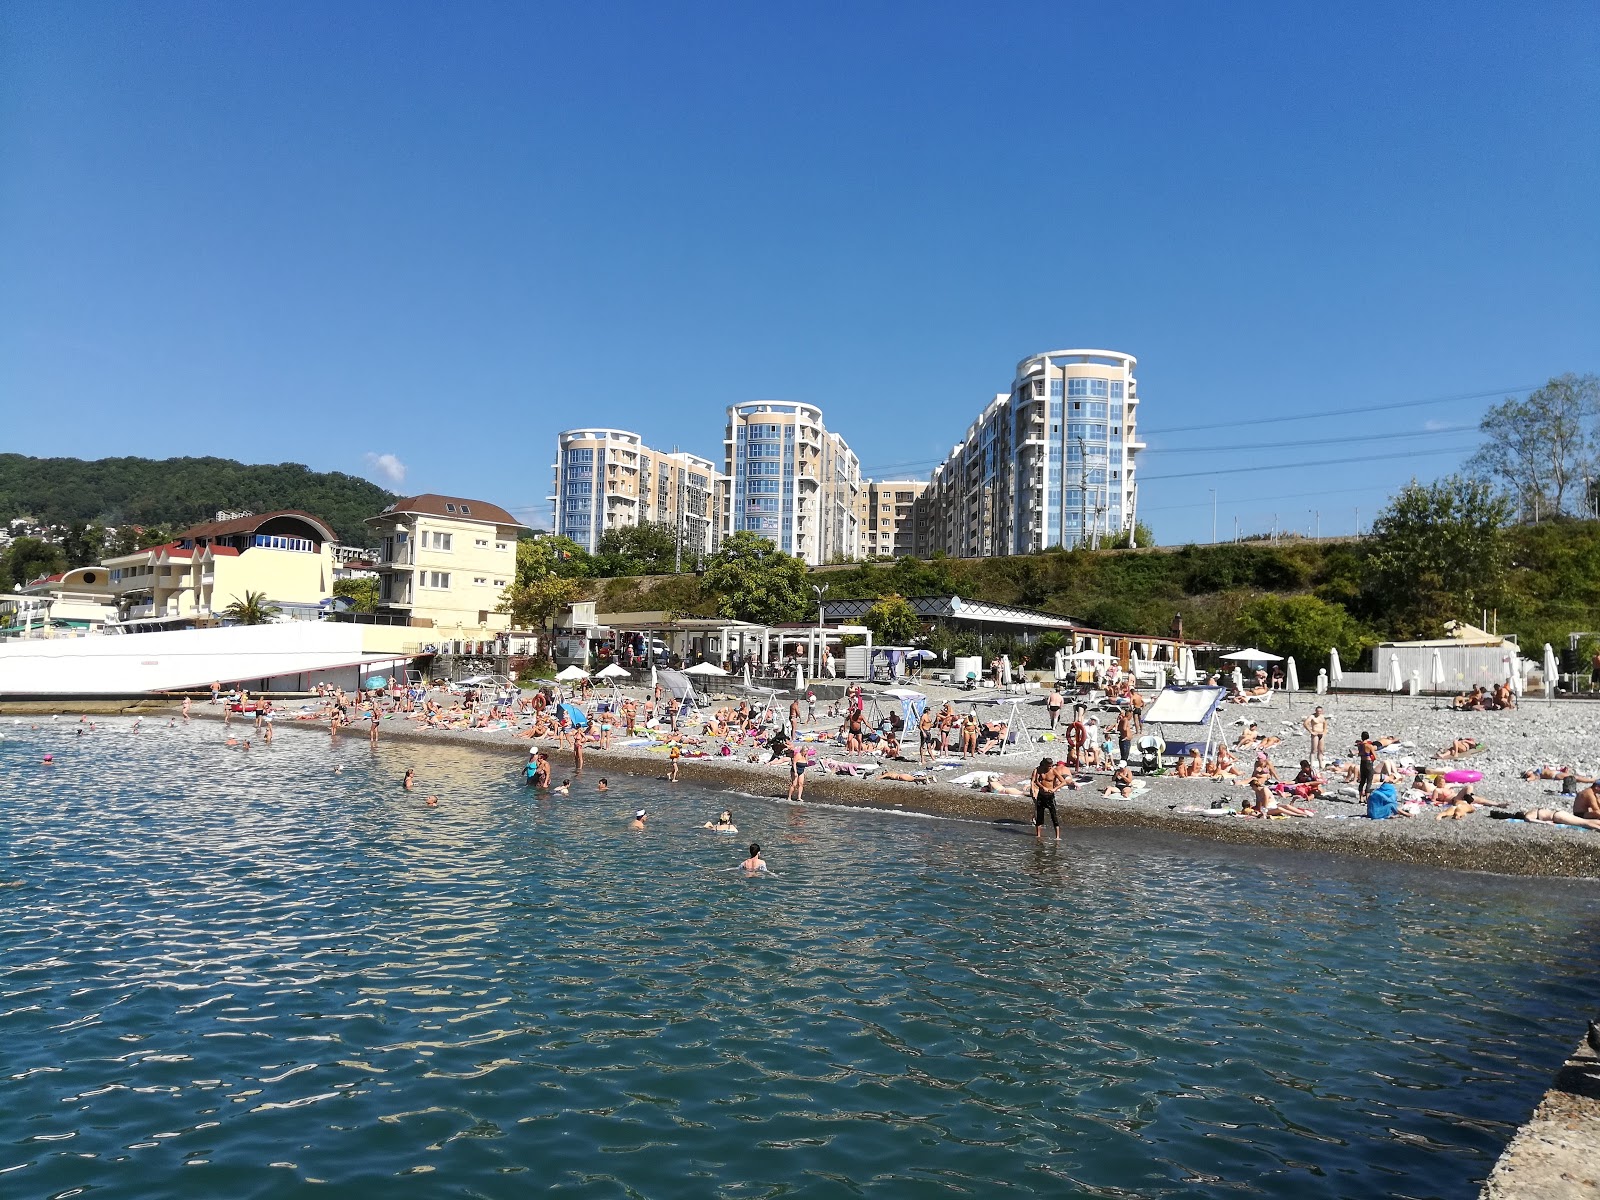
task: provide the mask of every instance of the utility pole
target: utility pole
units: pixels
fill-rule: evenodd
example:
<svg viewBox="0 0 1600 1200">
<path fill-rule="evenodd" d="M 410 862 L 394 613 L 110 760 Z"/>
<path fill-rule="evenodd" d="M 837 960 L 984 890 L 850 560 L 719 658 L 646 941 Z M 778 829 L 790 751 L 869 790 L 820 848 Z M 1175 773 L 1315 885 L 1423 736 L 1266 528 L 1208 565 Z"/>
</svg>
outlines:
<svg viewBox="0 0 1600 1200">
<path fill-rule="evenodd" d="M 1214 487 L 1209 489 L 1211 499 L 1212 515 L 1212 537 L 1211 541 L 1213 545 L 1217 543 L 1217 501 L 1216 490 Z"/>
<path fill-rule="evenodd" d="M 1358 540 L 1361 536 L 1361 527 L 1359 506 L 1355 507 L 1355 535 Z"/>
</svg>

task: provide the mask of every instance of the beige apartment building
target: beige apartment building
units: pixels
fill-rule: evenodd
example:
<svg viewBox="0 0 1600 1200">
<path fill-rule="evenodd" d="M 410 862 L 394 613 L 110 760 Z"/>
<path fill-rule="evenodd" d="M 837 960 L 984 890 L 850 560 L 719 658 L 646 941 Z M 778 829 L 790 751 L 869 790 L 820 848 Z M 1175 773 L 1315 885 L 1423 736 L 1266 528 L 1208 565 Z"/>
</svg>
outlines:
<svg viewBox="0 0 1600 1200">
<path fill-rule="evenodd" d="M 554 476 L 552 529 L 594 554 L 605 531 L 645 524 L 663 525 L 673 529 L 688 566 L 714 552 L 720 542 L 720 477 L 711 461 L 682 451 L 661 451 L 646 447 L 638 434 L 623 430 L 593 427 L 559 433 Z"/>
<path fill-rule="evenodd" d="M 842 437 L 825 429 L 821 409 L 809 404 L 778 401 L 755 401 L 728 406 L 724 445 L 727 480 L 722 517 L 723 532 L 750 531 L 770 539 L 778 548 L 814 565 L 861 556 L 860 496 L 862 488 L 859 460 Z"/>
<path fill-rule="evenodd" d="M 857 516 L 860 533 L 860 552 L 863 557 L 898 557 L 916 554 L 913 519 L 914 503 L 929 485 L 927 481 L 905 480 L 864 481 L 859 495 Z"/>
<path fill-rule="evenodd" d="M 332 547 L 337 538 L 326 524 L 310 514 L 286 510 L 263 514 L 218 514 L 222 519 L 183 530 L 172 542 L 104 560 L 110 597 L 127 625 L 213 617 L 248 592 L 263 594 L 285 616 L 314 616 L 331 593 L 334 571 Z"/>
<path fill-rule="evenodd" d="M 439 629 L 441 637 L 462 640 L 484 640 L 510 628 L 510 615 L 496 612 L 503 590 L 515 580 L 516 542 L 523 526 L 504 509 L 479 500 L 426 494 L 400 499 L 366 522 L 381 539 L 375 565 L 380 584 L 379 613 L 408 618 L 410 626 Z"/>
</svg>

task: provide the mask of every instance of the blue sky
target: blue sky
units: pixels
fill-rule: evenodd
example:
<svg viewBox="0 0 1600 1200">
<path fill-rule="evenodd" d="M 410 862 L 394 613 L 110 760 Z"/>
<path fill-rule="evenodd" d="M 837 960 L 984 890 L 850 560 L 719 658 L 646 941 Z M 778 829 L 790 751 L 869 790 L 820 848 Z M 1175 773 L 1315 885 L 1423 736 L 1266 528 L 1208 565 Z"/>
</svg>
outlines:
<svg viewBox="0 0 1600 1200">
<path fill-rule="evenodd" d="M 723 408 L 754 397 L 813 401 L 877 476 L 924 476 L 1029 353 L 1101 346 L 1138 355 L 1146 440 L 1140 512 L 1163 543 L 1210 539 L 1214 487 L 1221 536 L 1280 525 L 1346 533 L 1408 478 L 1448 472 L 1477 438 L 1469 427 L 1500 393 L 1600 367 L 1600 15 L 1594 4 L 1487 5 L 651 4 L 43 4 L 7 4 L 0 61 L 0 448 L 38 455 L 213 454 L 386 477 L 382 455 L 405 467 L 400 490 L 465 493 L 545 520 L 556 431 L 602 421 L 720 460 Z"/>
</svg>

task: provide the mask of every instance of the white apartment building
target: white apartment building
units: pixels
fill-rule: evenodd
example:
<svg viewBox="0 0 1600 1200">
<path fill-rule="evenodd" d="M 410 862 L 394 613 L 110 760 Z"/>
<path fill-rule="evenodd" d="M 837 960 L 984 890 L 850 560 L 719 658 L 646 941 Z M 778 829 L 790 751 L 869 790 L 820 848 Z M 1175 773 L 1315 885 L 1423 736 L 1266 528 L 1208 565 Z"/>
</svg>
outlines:
<svg viewBox="0 0 1600 1200">
<path fill-rule="evenodd" d="M 406 618 L 408 625 L 438 629 L 445 638 L 483 640 L 509 628 L 509 615 L 495 612 L 504 591 L 515 579 L 516 546 L 522 527 L 505 509 L 479 500 L 428 494 L 399 499 L 367 522 L 381 540 L 375 565 L 380 583 L 379 613 Z"/>
<path fill-rule="evenodd" d="M 1033 355 L 1018 364 L 1010 392 L 996 395 L 939 467 L 915 507 L 916 551 L 922 556 L 938 551 L 961 557 L 994 556 L 1097 543 L 1133 527 L 1137 509 L 1136 455 L 1145 445 L 1138 439 L 1136 358 L 1116 351 L 1072 348 Z"/>
<path fill-rule="evenodd" d="M 770 539 L 778 548 L 812 565 L 861 557 L 859 498 L 862 485 L 859 460 L 841 436 L 826 431 L 821 410 L 814 405 L 780 401 L 754 401 L 728 406 L 724 444 L 727 484 L 722 523 L 725 532 L 750 531 Z"/>
<path fill-rule="evenodd" d="M 594 554 L 604 531 L 650 523 L 672 527 L 689 565 L 714 552 L 720 542 L 719 474 L 711 461 L 682 451 L 663 452 L 646 447 L 638 434 L 622 430 L 591 427 L 559 433 L 554 477 L 552 529 Z"/>
</svg>

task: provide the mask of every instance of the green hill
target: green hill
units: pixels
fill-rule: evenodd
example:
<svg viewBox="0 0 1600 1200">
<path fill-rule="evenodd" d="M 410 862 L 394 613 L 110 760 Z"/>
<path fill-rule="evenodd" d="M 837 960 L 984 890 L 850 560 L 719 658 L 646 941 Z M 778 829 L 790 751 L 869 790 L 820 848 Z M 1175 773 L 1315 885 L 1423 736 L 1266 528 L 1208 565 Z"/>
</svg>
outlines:
<svg viewBox="0 0 1600 1200">
<path fill-rule="evenodd" d="M 131 457 L 90 460 L 0 454 L 0 522 L 27 515 L 49 524 L 91 523 L 183 526 L 210 519 L 219 509 L 241 509 L 261 512 L 276 509 L 300 509 L 326 520 L 346 543 L 368 544 L 365 521 L 392 501 L 395 495 L 364 479 L 339 472 L 316 472 L 301 464 L 252 465 L 221 458 L 176 458 L 161 460 Z"/>
</svg>

